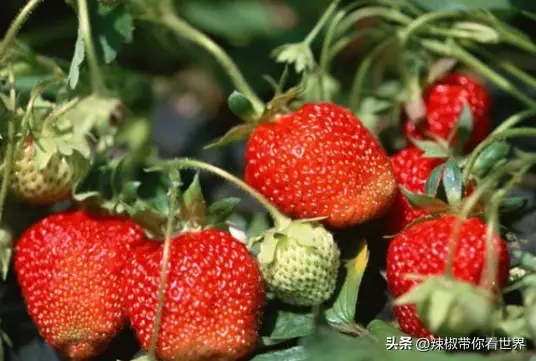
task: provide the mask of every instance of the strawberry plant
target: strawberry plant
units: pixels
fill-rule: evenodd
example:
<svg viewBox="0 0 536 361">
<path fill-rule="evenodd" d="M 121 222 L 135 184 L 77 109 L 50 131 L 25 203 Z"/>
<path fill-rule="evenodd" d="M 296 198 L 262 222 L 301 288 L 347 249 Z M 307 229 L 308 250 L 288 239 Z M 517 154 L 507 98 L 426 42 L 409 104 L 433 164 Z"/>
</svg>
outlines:
<svg viewBox="0 0 536 361">
<path fill-rule="evenodd" d="M 12 0 L 0 3 L 0 18 L 6 17 L 0 48 L 0 360 L 45 360 L 288 361 L 443 360 L 447 361 L 530 360 L 536 357 L 536 254 L 534 247 L 536 72 L 531 61 L 536 52 L 534 3 L 522 0 L 388 0 L 274 1 L 68 0 L 56 2 Z"/>
</svg>

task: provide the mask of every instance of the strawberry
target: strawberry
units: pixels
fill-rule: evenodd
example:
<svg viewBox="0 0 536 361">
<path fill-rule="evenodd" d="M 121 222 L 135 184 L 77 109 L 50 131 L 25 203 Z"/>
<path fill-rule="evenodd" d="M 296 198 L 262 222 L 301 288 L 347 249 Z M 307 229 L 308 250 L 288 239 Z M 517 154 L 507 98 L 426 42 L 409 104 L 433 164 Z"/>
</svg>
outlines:
<svg viewBox="0 0 536 361">
<path fill-rule="evenodd" d="M 123 306 L 126 290 L 121 285 L 121 272 L 131 250 L 144 236 L 143 231 L 132 222 L 118 218 L 91 215 L 82 211 L 53 214 L 38 222 L 25 231 L 16 245 L 15 266 L 20 286 L 30 314 L 43 338 L 51 345 L 73 360 L 85 360 L 93 357 L 104 351 L 108 343 L 127 321 Z"/>
<path fill-rule="evenodd" d="M 420 194 L 424 194 L 426 181 L 432 171 L 439 165 L 444 162 L 444 159 L 438 158 L 426 158 L 422 156 L 424 152 L 420 149 L 416 147 L 409 147 L 397 153 L 391 157 L 391 161 L 396 179 L 399 185 L 414 193 Z M 427 210 L 414 208 L 409 202 L 400 189 L 398 189 L 395 200 L 385 217 L 386 234 L 391 235 L 397 234 L 413 221 L 428 214 Z"/>
<path fill-rule="evenodd" d="M 417 125 L 412 120 L 404 123 L 404 133 L 409 138 L 424 139 L 427 132 L 446 140 L 456 126 L 463 104 L 467 103 L 472 113 L 473 119 L 473 129 L 471 135 L 464 146 L 464 151 L 469 152 L 488 136 L 490 128 L 489 116 L 491 105 L 491 98 L 487 90 L 472 77 L 460 74 L 452 73 L 436 81 L 425 91 L 424 98 L 426 105 L 426 118 Z"/>
<path fill-rule="evenodd" d="M 35 140 L 28 139 L 25 143 L 18 157 L 15 159 L 14 168 L 11 178 L 10 187 L 12 193 L 18 198 L 30 204 L 39 205 L 49 205 L 67 199 L 71 194 L 73 186 L 79 175 L 73 164 L 69 162 L 67 158 L 58 153 L 53 154 L 43 168 L 39 170 L 34 161 L 36 146 Z"/>
<path fill-rule="evenodd" d="M 169 262 L 163 306 L 163 314 L 159 330 L 156 354 L 159 359 L 188 361 L 211 360 L 229 361 L 238 360 L 254 350 L 257 342 L 258 331 L 262 310 L 265 300 L 264 284 L 255 259 L 248 252 L 247 248 L 228 233 L 220 230 L 205 230 L 196 232 L 183 232 L 171 241 Z M 129 291 L 126 301 L 126 308 L 133 327 L 144 349 L 149 349 L 154 325 L 163 250 L 163 243 L 148 241 L 143 247 L 136 249 L 134 256 L 126 267 L 124 276 L 125 286 Z"/>
<path fill-rule="evenodd" d="M 335 290 L 340 262 L 340 251 L 331 234 L 320 225 L 301 221 L 293 221 L 282 227 L 270 229 L 254 239 L 252 244 L 260 243 L 260 250 L 257 257 L 259 261 L 261 271 L 267 284 L 277 297 L 287 303 L 299 306 L 314 306 L 322 304 L 329 299 Z"/>
<path fill-rule="evenodd" d="M 284 213 L 294 218 L 305 219 L 320 217 L 328 217 L 321 222 L 328 226 L 345 227 L 355 225 L 379 216 L 387 210 L 396 193 L 396 183 L 391 165 L 388 157 L 378 141 L 350 111 L 337 105 L 329 103 L 306 104 L 295 112 L 277 117 L 256 127 L 249 139 L 246 151 L 245 181 L 263 195 Z"/>
<path fill-rule="evenodd" d="M 396 298 L 405 294 L 418 284 L 417 280 L 404 278 L 407 274 L 432 275 L 441 275 L 445 270 L 448 251 L 452 232 L 458 219 L 456 216 L 443 216 L 439 218 L 416 224 L 399 234 L 390 244 L 387 257 L 387 282 L 390 293 Z M 463 221 L 458 237 L 452 270 L 453 278 L 476 285 L 480 282 L 485 270 L 486 260 L 486 225 L 478 218 L 471 218 Z M 414 305 L 393 306 L 402 331 L 416 337 L 430 337 L 431 333 L 418 318 Z M 497 258 L 497 284 L 500 288 L 504 287 L 508 279 L 509 259 L 506 241 L 496 234 L 493 239 L 495 254 Z"/>
</svg>

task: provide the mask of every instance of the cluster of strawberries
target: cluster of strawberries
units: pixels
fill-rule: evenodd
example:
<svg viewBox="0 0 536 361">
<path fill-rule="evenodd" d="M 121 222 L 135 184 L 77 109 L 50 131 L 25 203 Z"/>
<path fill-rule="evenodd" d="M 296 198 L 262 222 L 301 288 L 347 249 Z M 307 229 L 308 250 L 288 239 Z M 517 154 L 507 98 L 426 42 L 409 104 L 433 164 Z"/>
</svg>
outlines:
<svg viewBox="0 0 536 361">
<path fill-rule="evenodd" d="M 129 322 L 145 350 L 154 346 L 158 358 L 165 360 L 238 360 L 255 349 L 265 298 L 265 283 L 284 301 L 298 305 L 311 305 L 327 299 L 332 294 L 339 265 L 339 252 L 330 233 L 318 224 L 313 226 L 306 220 L 319 219 L 324 226 L 334 229 L 346 228 L 383 217 L 388 234 L 397 234 L 388 250 L 387 277 L 390 291 L 396 298 L 416 286 L 416 281 L 404 278 L 407 273 L 431 275 L 444 273 L 450 236 L 457 217 L 447 214 L 419 223 L 413 222 L 428 213 L 414 209 L 397 185 L 416 193 L 423 193 L 426 179 L 442 159 L 424 158 L 421 149 L 412 146 L 389 158 L 378 141 L 349 110 L 331 103 L 305 104 L 296 111 L 259 124 L 249 138 L 245 158 L 245 181 L 286 215 L 299 221 L 265 233 L 262 243 L 270 243 L 269 251 L 260 251 L 267 263 L 255 259 L 244 245 L 225 231 L 213 229 L 182 232 L 171 241 L 163 300 L 159 297 L 164 243 L 147 238 L 143 230 L 130 219 L 106 215 L 97 215 L 81 210 L 51 215 L 27 229 L 17 244 L 15 267 L 28 310 L 45 340 L 73 360 L 88 359 L 104 351 L 113 337 Z M 487 92 L 469 77 L 451 74 L 433 84 L 426 92 L 427 118 L 417 126 L 409 122 L 404 127 L 409 138 L 424 138 L 430 133 L 447 140 L 465 103 L 469 104 L 474 117 L 474 128 L 465 150 L 470 150 L 488 134 L 490 101 Z M 476 284 L 480 281 L 486 261 L 486 226 L 478 217 L 464 221 L 459 232 L 452 273 L 458 279 Z M 403 331 L 419 337 L 431 335 L 410 306 L 396 306 L 396 315 Z M 505 285 L 508 271 L 508 256 L 505 242 L 497 235 L 494 246 L 498 256 L 498 285 Z M 162 317 L 155 340 L 155 323 L 160 309 Z M 277 243 L 283 239 L 285 244 L 276 252 Z M 322 274 L 322 280 L 305 279 Z M 279 256 L 278 265 L 270 264 Z"/>
<path fill-rule="evenodd" d="M 421 217 L 425 217 L 429 213 L 424 209 L 415 209 L 399 190 L 394 203 L 385 218 L 385 223 L 388 234 L 399 234 L 390 243 L 387 260 L 387 278 L 389 290 L 394 297 L 398 297 L 406 293 L 416 285 L 417 281 L 406 278 L 406 274 L 436 275 L 444 273 L 451 236 L 458 217 L 446 214 L 434 219 L 411 225 Z M 405 122 L 404 129 L 407 138 L 424 139 L 427 132 L 439 138 L 455 140 L 450 134 L 456 130 L 456 124 L 464 103 L 469 105 L 473 118 L 473 131 L 462 149 L 468 153 L 488 136 L 490 128 L 489 119 L 491 100 L 487 90 L 471 77 L 458 74 L 449 74 L 431 85 L 425 92 L 426 117 L 417 127 L 413 121 Z M 451 272 L 456 279 L 478 285 L 481 280 L 486 265 L 486 226 L 479 218 L 473 217 L 463 222 L 460 229 Z M 415 146 L 410 146 L 391 157 L 395 175 L 399 184 L 414 193 L 424 194 L 426 181 L 434 169 L 446 161 L 445 159 L 423 157 L 423 151 Z M 416 337 L 427 337 L 432 336 L 417 316 L 413 305 L 395 306 L 394 310 L 402 330 Z M 508 278 L 509 260 L 506 242 L 496 234 L 493 241 L 498 266 L 496 283 L 498 291 L 504 287 Z M 471 194 L 471 184 L 466 184 L 465 195 Z"/>
</svg>

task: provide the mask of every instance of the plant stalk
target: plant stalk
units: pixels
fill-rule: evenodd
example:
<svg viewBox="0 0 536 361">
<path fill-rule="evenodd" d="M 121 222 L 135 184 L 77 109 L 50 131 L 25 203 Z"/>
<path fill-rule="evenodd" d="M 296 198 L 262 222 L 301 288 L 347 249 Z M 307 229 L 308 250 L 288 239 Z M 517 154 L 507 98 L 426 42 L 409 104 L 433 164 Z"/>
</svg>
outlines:
<svg viewBox="0 0 536 361">
<path fill-rule="evenodd" d="M 15 78 L 10 66 L 9 78 L 10 88 L 10 105 L 12 114 L 10 114 L 8 121 L 8 135 L 7 144 L 3 163 L 4 167 L 2 171 L 2 182 L 0 190 L 0 223 L 3 217 L 5 202 L 7 197 L 8 189 L 14 161 L 14 154 L 16 142 L 15 135 L 16 137 L 16 126 L 15 122 L 16 116 L 16 105 L 15 82 Z"/>
<path fill-rule="evenodd" d="M 528 136 L 528 137 L 532 136 L 536 137 L 536 128 L 524 127 L 526 128 L 519 128 L 502 131 L 499 133 L 493 133 L 489 136 L 474 149 L 469 157 L 466 162 L 463 172 L 463 178 L 466 182 L 469 179 L 472 169 L 478 157 L 483 150 L 487 147 L 494 143 L 508 138 L 521 137 Z M 515 121 L 519 121 L 524 118 L 517 116 L 509 118 L 508 120 L 512 125 Z M 536 110 L 529 110 L 532 112 L 536 112 Z M 525 112 L 526 115 L 529 112 Z"/>
<path fill-rule="evenodd" d="M 318 35 L 320 31 L 324 26 L 329 19 L 337 8 L 338 4 L 341 0 L 333 0 L 329 6 L 325 11 L 320 19 L 304 40 L 303 43 L 309 47 Z"/>
<path fill-rule="evenodd" d="M 232 183 L 236 186 L 245 191 L 262 205 L 269 213 L 273 219 L 276 227 L 282 226 L 289 222 L 288 218 L 284 215 L 259 192 L 244 182 L 231 174 L 219 168 L 204 162 L 187 158 L 174 159 L 174 160 L 159 162 L 158 166 L 162 165 L 165 167 L 187 168 L 205 171 L 216 175 Z"/>
<path fill-rule="evenodd" d="M 180 173 L 176 170 L 171 170 L 170 175 L 172 183 L 170 187 L 168 200 L 169 204 L 169 209 L 165 233 L 165 237 L 162 258 L 158 294 L 158 298 L 157 309 L 155 315 L 155 320 L 150 344 L 149 353 L 153 360 L 156 360 L 156 353 L 159 331 L 162 318 L 166 284 L 167 276 L 167 272 L 170 255 L 170 250 L 172 234 L 174 223 L 174 218 L 177 207 L 177 202 L 180 184 Z"/>
<path fill-rule="evenodd" d="M 172 12 L 168 11 L 164 11 L 161 20 L 165 25 L 179 35 L 200 46 L 214 56 L 226 71 L 233 82 L 235 87 L 252 103 L 254 109 L 257 114 L 262 114 L 264 107 L 263 103 L 247 82 L 237 66 L 229 56 L 222 48 L 206 35 L 192 26 L 182 19 L 177 16 Z"/>
<path fill-rule="evenodd" d="M 0 61 L 2 60 L 8 47 L 15 39 L 18 33 L 30 15 L 33 10 L 39 5 L 42 0 L 29 0 L 26 4 L 21 10 L 10 26 L 0 45 Z"/>
<path fill-rule="evenodd" d="M 88 64 L 90 71 L 92 88 L 95 93 L 102 95 L 105 91 L 105 83 L 99 67 L 98 60 L 92 37 L 90 20 L 87 0 L 77 0 L 79 15 L 79 24 L 83 35 L 84 41 Z"/>
</svg>

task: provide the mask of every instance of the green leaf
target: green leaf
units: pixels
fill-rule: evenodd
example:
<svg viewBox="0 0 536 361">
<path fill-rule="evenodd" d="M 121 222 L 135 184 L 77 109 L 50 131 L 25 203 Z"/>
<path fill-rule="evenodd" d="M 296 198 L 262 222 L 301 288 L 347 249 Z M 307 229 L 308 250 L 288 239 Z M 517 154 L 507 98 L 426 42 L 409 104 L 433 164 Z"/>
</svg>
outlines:
<svg viewBox="0 0 536 361">
<path fill-rule="evenodd" d="M 239 92 L 235 90 L 228 98 L 227 102 L 230 110 L 237 116 L 242 119 L 246 121 L 252 121 L 257 115 L 252 104 L 249 99 Z"/>
<path fill-rule="evenodd" d="M 270 228 L 270 223 L 264 213 L 256 213 L 251 221 L 247 227 L 247 229 L 246 233 L 248 237 L 249 238 L 254 237 L 259 235 L 263 232 Z"/>
<path fill-rule="evenodd" d="M 276 321 L 273 329 L 268 337 L 273 340 L 286 340 L 301 337 L 312 334 L 314 330 L 314 317 L 312 313 L 302 313 L 280 310 L 277 312 Z"/>
<path fill-rule="evenodd" d="M 199 180 L 199 173 L 196 173 L 195 177 L 190 185 L 183 195 L 184 205 L 185 208 L 181 210 L 181 215 L 185 217 L 189 221 L 193 222 L 200 225 L 204 225 L 206 220 L 206 205 Z"/>
<path fill-rule="evenodd" d="M 457 152 L 461 152 L 463 149 L 463 147 L 470 137 L 472 133 L 473 129 L 473 116 L 470 107 L 465 101 L 463 104 L 462 110 L 457 120 L 456 125 L 449 136 L 449 139 L 453 139 L 453 137 L 457 134 L 456 143 L 454 147 Z"/>
<path fill-rule="evenodd" d="M 271 36 L 282 30 L 278 24 L 278 12 L 268 4 L 260 2 L 228 1 L 219 2 L 189 1 L 181 5 L 181 11 L 188 20 L 205 31 L 219 37 L 224 37 L 236 42 L 243 43 L 251 40 L 252 38 L 260 36 Z"/>
<path fill-rule="evenodd" d="M 74 52 L 71 62 L 68 77 L 68 82 L 71 89 L 75 89 L 78 83 L 80 76 L 80 68 L 85 58 L 85 47 L 84 43 L 83 34 L 79 27 L 77 35 Z"/>
<path fill-rule="evenodd" d="M 456 205 L 460 202 L 464 195 L 464 186 L 462 173 L 460 168 L 457 163 L 453 158 L 449 158 L 445 165 L 445 168 L 443 174 L 443 184 L 448 201 L 450 205 Z"/>
<path fill-rule="evenodd" d="M 249 361 L 308 361 L 308 356 L 303 347 L 297 346 L 282 350 L 268 353 L 260 354 L 256 356 Z"/>
<path fill-rule="evenodd" d="M 227 199 L 223 199 L 215 202 L 210 205 L 207 210 L 207 224 L 217 225 L 224 222 L 235 212 L 240 200 L 239 198 L 229 198 Z"/>
<path fill-rule="evenodd" d="M 431 213 L 438 213 L 447 211 L 451 208 L 449 205 L 439 199 L 424 195 L 422 195 L 411 192 L 403 187 L 400 187 L 404 195 L 405 195 L 412 206 L 418 209 L 423 209 L 427 210 Z"/>
<path fill-rule="evenodd" d="M 434 141 L 411 139 L 412 143 L 424 152 L 422 157 L 429 158 L 445 158 L 449 157 L 449 150 L 444 146 Z"/>
<path fill-rule="evenodd" d="M 428 196 L 433 197 L 435 196 L 441 181 L 441 180 L 445 166 L 445 164 L 441 164 L 437 166 L 436 166 L 427 179 L 425 185 L 425 194 Z"/>
<path fill-rule="evenodd" d="M 387 337 L 398 336 L 398 337 L 403 336 L 409 336 L 403 332 L 399 329 L 382 320 L 374 319 L 367 325 L 367 329 L 372 335 L 376 337 L 382 342 L 386 342 Z"/>
<path fill-rule="evenodd" d="M 234 142 L 246 139 L 252 133 L 255 128 L 255 124 L 242 124 L 237 126 L 230 129 L 225 135 L 214 142 L 204 147 L 204 149 L 209 149 L 218 148 L 229 144 Z"/>
<path fill-rule="evenodd" d="M 309 72 L 313 70 L 315 66 L 315 59 L 310 47 L 306 44 L 302 43 L 295 43 L 293 44 L 286 44 L 281 46 L 277 48 L 272 52 L 272 56 L 275 58 L 276 62 L 281 63 L 287 64 L 294 65 L 296 73 L 300 74 L 305 71 Z"/>
<path fill-rule="evenodd" d="M 368 246 L 363 240 L 356 256 L 352 259 L 346 262 L 346 276 L 342 287 L 334 303 L 330 308 L 326 310 L 326 317 L 329 322 L 333 324 L 346 325 L 353 324 L 355 315 L 359 289 L 362 279 L 368 264 L 369 256 Z"/>
<path fill-rule="evenodd" d="M 83 99 L 65 114 L 62 117 L 68 119 L 73 126 L 73 131 L 76 136 L 85 136 L 93 130 L 96 130 L 98 134 L 110 134 L 114 133 L 113 127 L 110 121 L 121 104 L 120 100 L 115 98 L 105 98 L 92 94 Z"/>
<path fill-rule="evenodd" d="M 132 40 L 132 35 L 134 27 L 132 16 L 125 5 L 120 3 L 114 6 L 108 6 L 96 1 L 92 1 L 88 3 L 94 41 L 100 45 L 99 49 L 106 63 L 112 62 L 116 57 L 121 47 L 125 43 L 130 43 Z"/>
<path fill-rule="evenodd" d="M 471 172 L 479 177 L 485 177 L 491 170 L 495 168 L 498 162 L 504 160 L 508 155 L 511 149 L 511 147 L 508 143 L 504 142 L 495 142 L 489 146 L 484 149 L 478 156 L 471 170 Z"/>
<path fill-rule="evenodd" d="M 519 197 L 509 197 L 511 198 L 504 199 L 501 204 L 500 207 L 500 212 L 507 213 L 520 211 L 526 207 L 528 203 L 528 199 Z"/>
</svg>

